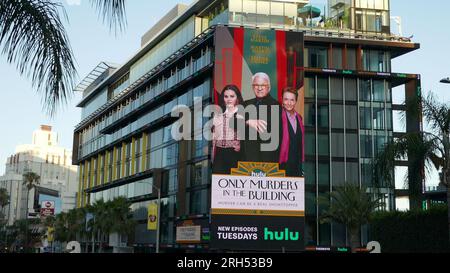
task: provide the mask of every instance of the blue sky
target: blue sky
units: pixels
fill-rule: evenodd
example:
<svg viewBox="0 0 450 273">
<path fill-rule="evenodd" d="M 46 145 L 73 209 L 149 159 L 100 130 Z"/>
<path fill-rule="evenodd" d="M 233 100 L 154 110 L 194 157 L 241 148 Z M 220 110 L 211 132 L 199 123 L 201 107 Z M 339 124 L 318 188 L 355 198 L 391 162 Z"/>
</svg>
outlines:
<svg viewBox="0 0 450 273">
<path fill-rule="evenodd" d="M 76 59 L 80 79 L 87 75 L 99 62 L 106 61 L 117 63 L 122 63 L 131 57 L 140 47 L 140 38 L 151 26 L 177 3 L 191 4 L 191 0 L 140 1 L 130 0 L 127 5 L 128 25 L 126 33 L 116 36 L 110 33 L 107 27 L 98 19 L 95 11 L 91 7 L 88 0 L 66 0 L 73 3 L 81 2 L 81 5 L 68 5 L 64 0 L 70 22 L 66 24 L 68 33 Z M 417 51 L 393 60 L 393 72 L 417 73 L 422 75 L 422 87 L 425 92 L 432 90 L 436 93 L 441 101 L 450 101 L 450 85 L 439 84 L 439 80 L 450 75 L 450 55 L 447 51 L 450 40 L 447 27 L 448 10 L 450 10 L 450 1 L 431 0 L 426 2 L 432 9 L 427 8 L 423 1 L 415 0 L 391 0 L 391 16 L 401 16 L 403 23 L 403 34 L 408 37 L 414 35 L 413 40 L 421 45 L 421 49 Z M 61 145 L 68 148 L 72 148 L 72 135 L 74 127 L 80 120 L 81 111 L 74 106 L 81 100 L 80 94 L 75 94 L 69 104 L 58 112 L 55 118 L 50 119 L 42 112 L 41 99 L 32 89 L 29 80 L 20 76 L 14 67 L 6 63 L 5 57 L 0 55 L 0 72 L 2 83 L 0 89 L 0 123 L 2 127 L 0 135 L 0 175 L 4 170 L 4 163 L 9 155 L 13 153 L 16 145 L 30 143 L 32 132 L 42 124 L 48 124 L 53 126 L 55 131 L 59 132 Z M 324 6 L 324 0 L 313 0 L 312 3 L 320 7 Z"/>
</svg>

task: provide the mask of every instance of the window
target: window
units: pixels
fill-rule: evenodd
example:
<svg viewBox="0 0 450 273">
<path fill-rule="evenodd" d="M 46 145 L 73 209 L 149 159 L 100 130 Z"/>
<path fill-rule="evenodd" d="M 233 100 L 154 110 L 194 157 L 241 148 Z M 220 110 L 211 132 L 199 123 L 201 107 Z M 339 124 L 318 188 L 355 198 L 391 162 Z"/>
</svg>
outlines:
<svg viewBox="0 0 450 273">
<path fill-rule="evenodd" d="M 361 106 L 360 111 L 361 129 L 365 130 L 369 130 L 372 129 L 372 121 L 371 108 L 369 107 L 362 107 Z"/>
<path fill-rule="evenodd" d="M 347 48 L 347 69 L 352 70 L 356 70 L 356 49 L 352 48 Z"/>
<path fill-rule="evenodd" d="M 329 156 L 329 135 L 327 134 L 319 134 L 318 137 L 318 152 L 319 156 Z"/>
<path fill-rule="evenodd" d="M 373 100 L 377 102 L 384 102 L 385 100 L 385 85 L 384 81 L 374 80 L 373 83 Z"/>
<path fill-rule="evenodd" d="M 305 98 L 315 98 L 315 78 L 307 77 L 305 79 Z"/>
<path fill-rule="evenodd" d="M 355 79 L 345 79 L 345 97 L 346 101 L 357 101 L 357 80 Z"/>
<path fill-rule="evenodd" d="M 358 158 L 358 145 L 355 144 L 358 143 L 358 135 L 356 134 L 351 134 L 347 133 L 346 136 L 346 153 L 347 158 Z"/>
<path fill-rule="evenodd" d="M 343 99 L 343 83 L 342 78 L 331 78 L 331 91 L 330 89 L 331 99 L 333 100 L 337 100 L 342 101 Z"/>
<path fill-rule="evenodd" d="M 385 128 L 385 109 L 383 108 L 378 108 L 378 107 L 373 109 L 373 128 L 376 130 L 384 130 Z"/>
<path fill-rule="evenodd" d="M 360 143 L 361 151 L 361 157 L 364 158 L 371 158 L 373 157 L 373 153 L 372 136 L 370 135 L 362 135 L 360 136 L 361 140 L 361 145 Z"/>
<path fill-rule="evenodd" d="M 355 105 L 346 105 L 345 108 L 345 115 L 346 125 L 346 129 L 358 129 L 358 125 L 357 106 Z"/>
<path fill-rule="evenodd" d="M 333 68 L 337 69 L 341 69 L 343 68 L 343 64 L 342 59 L 343 61 L 342 54 L 342 48 L 333 48 L 332 53 L 333 64 Z"/>
<path fill-rule="evenodd" d="M 331 113 L 332 128 L 337 129 L 343 129 L 344 127 L 344 116 L 343 105 L 338 105 L 332 104 L 331 107 Z"/>
<path fill-rule="evenodd" d="M 317 81 L 317 98 L 320 99 L 328 99 L 329 97 L 328 78 L 318 78 Z"/>
<path fill-rule="evenodd" d="M 370 102 L 371 100 L 371 81 L 369 80 L 360 80 L 360 101 L 365 101 Z"/>
<path fill-rule="evenodd" d="M 344 134 L 342 133 L 332 133 L 331 143 L 332 157 L 344 157 Z"/>
<path fill-rule="evenodd" d="M 190 192 L 187 193 L 189 202 L 189 209 L 188 214 L 192 215 L 197 214 L 204 214 L 208 213 L 208 207 L 207 209 L 208 199 L 208 190 L 204 189 L 206 190 L 202 190 Z"/>
<path fill-rule="evenodd" d="M 327 68 L 328 66 L 328 49 L 326 48 L 308 47 L 310 48 L 306 48 L 305 52 L 307 56 L 306 57 L 306 67 L 315 68 Z"/>
</svg>

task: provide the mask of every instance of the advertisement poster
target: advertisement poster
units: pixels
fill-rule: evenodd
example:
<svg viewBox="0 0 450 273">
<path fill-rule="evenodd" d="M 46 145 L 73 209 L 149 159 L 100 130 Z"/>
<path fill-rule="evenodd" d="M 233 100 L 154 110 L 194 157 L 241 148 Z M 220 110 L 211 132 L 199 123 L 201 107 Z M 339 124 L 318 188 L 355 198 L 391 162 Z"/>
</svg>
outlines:
<svg viewBox="0 0 450 273">
<path fill-rule="evenodd" d="M 215 103 L 218 110 L 213 119 L 213 169 L 211 197 L 211 247 L 215 249 L 304 251 L 304 213 L 305 209 L 304 186 L 304 142 L 305 134 L 303 122 L 304 102 L 303 33 L 266 30 L 218 27 L 216 31 L 215 44 L 215 52 L 216 56 L 214 78 Z"/>
</svg>

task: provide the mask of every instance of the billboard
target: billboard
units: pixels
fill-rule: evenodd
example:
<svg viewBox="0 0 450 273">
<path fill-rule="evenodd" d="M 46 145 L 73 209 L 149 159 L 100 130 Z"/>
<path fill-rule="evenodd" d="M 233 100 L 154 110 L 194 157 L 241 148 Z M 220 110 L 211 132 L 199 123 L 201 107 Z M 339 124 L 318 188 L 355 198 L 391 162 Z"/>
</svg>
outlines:
<svg viewBox="0 0 450 273">
<path fill-rule="evenodd" d="M 223 249 L 262 250 L 287 250 L 300 251 L 304 250 L 304 213 L 305 209 L 304 186 L 304 137 L 305 133 L 303 124 L 304 100 L 303 33 L 270 30 L 218 27 L 216 30 L 215 43 L 214 97 L 217 108 L 213 120 L 213 134 L 211 209 L 211 248 Z"/>
</svg>

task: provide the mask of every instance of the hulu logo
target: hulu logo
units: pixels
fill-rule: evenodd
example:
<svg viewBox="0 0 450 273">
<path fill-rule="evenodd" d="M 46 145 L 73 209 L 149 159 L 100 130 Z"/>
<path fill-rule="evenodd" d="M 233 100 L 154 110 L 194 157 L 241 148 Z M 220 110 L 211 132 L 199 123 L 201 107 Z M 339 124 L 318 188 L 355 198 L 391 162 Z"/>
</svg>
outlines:
<svg viewBox="0 0 450 273">
<path fill-rule="evenodd" d="M 264 240 L 268 241 L 268 240 L 272 241 L 276 240 L 277 241 L 298 241 L 300 236 L 298 232 L 290 232 L 288 228 L 285 228 L 284 231 L 279 231 L 281 232 L 275 231 L 271 231 L 267 228 L 264 228 Z"/>
</svg>

